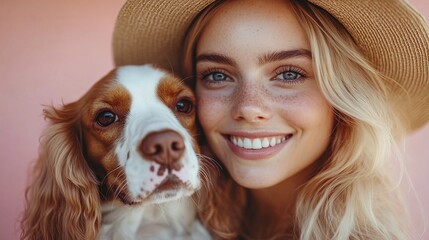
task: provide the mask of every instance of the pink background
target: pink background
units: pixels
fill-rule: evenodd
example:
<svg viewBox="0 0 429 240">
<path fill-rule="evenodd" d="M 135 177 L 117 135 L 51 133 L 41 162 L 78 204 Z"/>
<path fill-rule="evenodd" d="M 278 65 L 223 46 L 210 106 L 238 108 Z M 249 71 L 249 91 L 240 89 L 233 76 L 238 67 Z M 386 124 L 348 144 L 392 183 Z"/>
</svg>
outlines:
<svg viewBox="0 0 429 240">
<path fill-rule="evenodd" d="M 43 105 L 58 104 L 76 100 L 97 80 L 109 71 L 113 66 L 111 54 L 111 37 L 116 15 L 125 0 L 106 1 L 102 0 L 79 0 L 69 1 L 47 0 L 32 1 L 28 0 L 0 0 L 0 148 L 2 165 L 0 169 L 0 239 L 19 239 L 19 225 L 17 221 L 23 209 L 24 192 L 30 167 L 37 157 L 39 136 L 45 124 L 42 114 Z M 429 215 L 429 189 L 427 173 L 429 169 L 429 125 L 408 136 L 406 143 L 408 148 L 407 153 L 409 159 L 407 163 L 412 181 L 420 199 L 421 207 L 415 197 L 409 197 L 409 203 L 412 209 L 413 218 L 416 228 L 422 239 L 429 239 L 429 233 L 423 233 L 425 220 Z M 413 5 L 429 19 L 429 6 L 425 0 L 410 0 Z"/>
</svg>

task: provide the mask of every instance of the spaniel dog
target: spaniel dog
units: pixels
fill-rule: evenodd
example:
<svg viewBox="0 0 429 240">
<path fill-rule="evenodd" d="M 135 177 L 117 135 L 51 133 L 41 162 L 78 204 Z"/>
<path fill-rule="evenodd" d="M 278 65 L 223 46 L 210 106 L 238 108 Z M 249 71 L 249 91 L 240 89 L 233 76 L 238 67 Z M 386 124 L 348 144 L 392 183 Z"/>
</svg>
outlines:
<svg viewBox="0 0 429 240">
<path fill-rule="evenodd" d="M 150 65 L 141 66 L 125 66 L 117 68 L 95 84 L 88 92 L 77 101 L 65 105 L 59 109 L 53 107 L 44 110 L 45 116 L 51 123 L 42 136 L 40 155 L 35 167 L 35 177 L 27 191 L 27 203 L 22 222 L 22 239 L 60 240 L 76 239 L 209 239 L 209 236 L 196 217 L 196 211 L 191 196 L 201 185 L 200 177 L 201 165 L 197 157 L 198 148 L 193 138 L 196 134 L 194 103 L 195 99 L 191 90 L 176 77 Z"/>
</svg>

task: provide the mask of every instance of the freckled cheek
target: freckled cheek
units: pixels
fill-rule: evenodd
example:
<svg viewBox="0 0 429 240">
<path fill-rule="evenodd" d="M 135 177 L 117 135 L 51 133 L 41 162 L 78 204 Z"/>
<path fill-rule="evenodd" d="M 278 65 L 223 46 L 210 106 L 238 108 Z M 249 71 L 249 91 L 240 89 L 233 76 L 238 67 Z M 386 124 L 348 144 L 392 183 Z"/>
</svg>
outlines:
<svg viewBox="0 0 429 240">
<path fill-rule="evenodd" d="M 334 116 L 333 111 L 331 107 L 322 96 L 314 95 L 311 96 L 304 94 L 301 95 L 299 94 L 291 98 L 291 97 L 281 99 L 284 101 L 276 101 L 278 103 L 282 102 L 278 106 L 279 111 L 282 116 L 297 127 L 301 129 L 310 128 L 318 128 L 321 130 L 323 128 L 327 130 L 331 129 L 333 122 Z"/>
<path fill-rule="evenodd" d="M 203 91 L 199 92 L 197 90 L 197 105 L 198 119 L 200 123 L 206 132 L 210 128 L 211 128 L 221 120 L 227 117 L 228 108 L 228 104 L 230 101 L 229 97 L 216 94 L 211 94 L 208 92 Z"/>
</svg>

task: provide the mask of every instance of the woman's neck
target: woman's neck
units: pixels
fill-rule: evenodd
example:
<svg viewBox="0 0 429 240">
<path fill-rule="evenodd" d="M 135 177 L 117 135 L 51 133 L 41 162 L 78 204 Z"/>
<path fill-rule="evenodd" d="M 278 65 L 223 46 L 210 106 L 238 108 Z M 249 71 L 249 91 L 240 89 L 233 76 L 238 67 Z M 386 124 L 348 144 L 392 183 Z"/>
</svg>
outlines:
<svg viewBox="0 0 429 240">
<path fill-rule="evenodd" d="M 294 225 L 294 217 L 295 205 L 299 190 L 315 173 L 318 169 L 318 160 L 315 163 L 309 166 L 298 173 L 271 187 L 259 189 L 249 189 L 249 199 L 246 216 L 249 220 L 245 225 L 246 232 L 250 236 L 258 236 L 262 238 L 272 237 L 275 233 L 284 233 L 293 229 Z M 264 232 L 260 232 L 262 228 Z"/>
</svg>

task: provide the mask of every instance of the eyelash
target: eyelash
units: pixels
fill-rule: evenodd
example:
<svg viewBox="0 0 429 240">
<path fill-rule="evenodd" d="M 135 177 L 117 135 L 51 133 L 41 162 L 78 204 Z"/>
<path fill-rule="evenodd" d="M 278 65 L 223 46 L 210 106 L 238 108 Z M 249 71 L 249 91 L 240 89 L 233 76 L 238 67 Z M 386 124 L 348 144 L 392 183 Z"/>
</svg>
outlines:
<svg viewBox="0 0 429 240">
<path fill-rule="evenodd" d="M 275 72 L 276 76 L 272 79 L 274 80 L 278 80 L 287 84 L 291 84 L 289 85 L 295 84 L 299 84 L 304 82 L 306 78 L 306 72 L 300 68 L 295 66 L 283 66 L 275 70 Z M 297 79 L 290 80 L 284 79 L 277 79 L 278 76 L 285 73 L 286 72 L 293 72 L 297 74 L 298 75 Z"/>
<path fill-rule="evenodd" d="M 271 80 L 278 80 L 285 83 L 290 85 L 303 83 L 306 79 L 307 78 L 306 73 L 305 71 L 300 68 L 295 66 L 290 65 L 288 66 L 283 66 L 275 70 L 274 73 L 277 75 Z M 224 75 L 226 79 L 230 78 L 226 72 L 224 70 L 215 68 L 209 68 L 201 73 L 199 77 L 202 80 L 207 84 L 214 85 L 218 84 L 222 84 L 225 80 L 221 80 L 215 81 L 217 80 L 208 79 L 209 76 L 211 76 L 216 73 L 220 73 Z M 298 75 L 297 79 L 290 80 L 286 79 L 278 79 L 277 77 L 280 75 L 285 73 L 286 72 L 292 72 L 297 74 Z"/>
<path fill-rule="evenodd" d="M 230 78 L 226 72 L 224 70 L 220 69 L 212 68 L 210 68 L 204 71 L 200 74 L 199 79 L 203 80 L 206 84 L 214 85 L 218 84 L 222 84 L 225 80 L 219 81 L 208 79 L 208 77 L 216 73 L 220 73 L 224 75 L 227 79 Z"/>
</svg>

